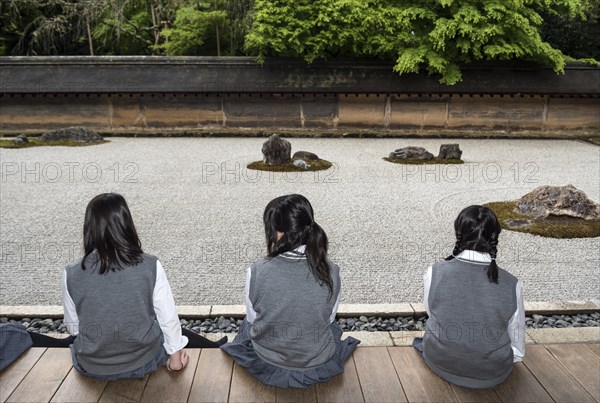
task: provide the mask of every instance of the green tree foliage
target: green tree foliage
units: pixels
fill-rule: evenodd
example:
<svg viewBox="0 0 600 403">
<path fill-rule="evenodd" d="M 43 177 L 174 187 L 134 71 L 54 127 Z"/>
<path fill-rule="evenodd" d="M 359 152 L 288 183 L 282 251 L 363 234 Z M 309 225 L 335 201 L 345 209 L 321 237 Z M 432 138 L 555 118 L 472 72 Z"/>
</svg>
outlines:
<svg viewBox="0 0 600 403">
<path fill-rule="evenodd" d="M 208 3 L 203 8 L 200 3 L 195 6 L 188 6 L 181 8 L 177 11 L 174 23 L 172 28 L 164 30 L 163 33 L 167 40 L 158 47 L 165 50 L 168 55 L 186 55 L 201 54 L 203 46 L 209 33 L 222 27 L 226 21 L 227 15 L 225 11 L 221 10 L 213 10 Z M 220 54 L 220 46 L 215 47 L 217 54 Z"/>
<path fill-rule="evenodd" d="M 99 53 L 110 55 L 137 55 L 160 54 L 160 44 L 166 40 L 163 32 L 169 29 L 177 11 L 186 4 L 187 0 L 104 0 L 101 13 L 93 29 L 94 40 L 98 43 Z"/>
<path fill-rule="evenodd" d="M 151 2 L 139 0 L 105 0 L 100 15 L 93 29 L 93 37 L 96 43 L 98 54 L 109 55 L 123 55 L 134 54 L 143 55 L 152 54 L 151 47 L 154 43 L 154 31 L 160 26 L 154 24 L 152 17 Z"/>
<path fill-rule="evenodd" d="M 261 61 L 267 56 L 281 55 L 302 57 L 309 63 L 316 59 L 342 55 L 379 58 L 395 60 L 394 70 L 401 74 L 417 72 L 424 68 L 431 74 L 438 74 L 442 83 L 453 84 L 461 80 L 460 65 L 481 60 L 533 60 L 552 67 L 556 72 L 563 72 L 565 57 L 562 52 L 541 39 L 540 28 L 543 20 L 537 10 L 572 18 L 582 13 L 581 0 L 408 0 L 400 2 L 393 0 L 300 0 L 292 2 L 285 0 L 256 0 L 253 13 L 254 21 L 246 40 L 247 49 L 257 54 Z"/>
<path fill-rule="evenodd" d="M 37 55 L 68 54 L 88 54 L 90 44 L 89 39 L 91 33 L 88 29 L 101 1 L 51 0 L 10 0 L 1 2 L 0 9 L 0 54 Z"/>
<path fill-rule="evenodd" d="M 340 57 L 376 58 L 395 61 L 394 70 L 401 74 L 425 70 L 440 77 L 442 83 L 453 84 L 461 80 L 460 66 L 471 62 L 493 60 L 532 60 L 551 67 L 558 72 L 562 72 L 566 60 L 584 59 L 597 65 L 600 58 L 600 0 L 257 0 L 1 0 L 0 5 L 0 55 L 144 55 L 157 54 L 180 55 L 256 55 L 261 60 L 268 56 L 300 57 L 308 61 Z"/>
<path fill-rule="evenodd" d="M 172 28 L 164 31 L 165 41 L 159 48 L 165 51 L 169 55 L 234 55 L 242 53 L 243 41 L 249 26 L 250 21 L 248 16 L 251 9 L 252 0 L 212 0 L 214 1 L 195 2 L 179 9 L 176 14 Z"/>
<path fill-rule="evenodd" d="M 3 0 L 0 4 L 0 55 L 51 55 L 66 54 L 131 55 L 166 54 L 175 55 L 231 55 L 242 54 L 243 43 L 250 21 L 248 16 L 252 6 L 252 0 L 33 0 Z"/>
<path fill-rule="evenodd" d="M 245 37 L 250 27 L 251 23 L 250 15 L 253 4 L 253 0 L 226 0 L 221 3 L 227 15 L 226 27 L 227 33 L 227 38 L 229 42 L 228 51 L 227 55 L 241 55 L 245 54 L 243 49 Z"/>
<path fill-rule="evenodd" d="M 594 59 L 600 62 L 600 0 L 584 0 L 584 6 L 583 15 L 577 15 L 573 17 L 541 11 L 540 13 L 544 20 L 542 27 L 542 38 L 554 47 L 559 49 L 567 55 L 576 59 Z"/>
</svg>

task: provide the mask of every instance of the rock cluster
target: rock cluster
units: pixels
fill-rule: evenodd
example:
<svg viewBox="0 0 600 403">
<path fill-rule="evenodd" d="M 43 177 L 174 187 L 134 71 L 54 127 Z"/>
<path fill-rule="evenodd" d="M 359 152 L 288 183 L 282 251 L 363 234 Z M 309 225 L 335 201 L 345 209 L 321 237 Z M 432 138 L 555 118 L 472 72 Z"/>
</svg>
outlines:
<svg viewBox="0 0 600 403">
<path fill-rule="evenodd" d="M 276 134 L 272 134 L 269 138 L 262 146 L 263 162 L 268 165 L 281 165 L 288 164 L 291 160 L 294 166 L 300 169 L 310 169 L 310 161 L 319 161 L 319 157 L 314 153 L 306 151 L 296 151 L 292 157 L 291 154 L 291 146 L 290 142 L 280 137 Z"/>
<path fill-rule="evenodd" d="M 409 146 L 397 149 L 389 154 L 389 159 L 395 160 L 400 159 L 409 159 L 432 160 L 435 156 L 422 147 Z M 460 159 L 462 155 L 462 151 L 460 149 L 458 144 L 441 144 L 438 159 Z"/>
<path fill-rule="evenodd" d="M 596 327 L 600 326 L 600 313 L 597 312 L 589 314 L 563 315 L 549 315 L 547 316 L 534 314 L 530 317 L 526 317 L 526 326 L 529 328 L 560 328 L 583 327 Z"/>
<path fill-rule="evenodd" d="M 434 158 L 433 154 L 432 154 L 422 147 L 408 146 L 410 147 L 406 147 L 397 149 L 389 154 L 389 159 L 413 159 L 430 160 Z"/>
<path fill-rule="evenodd" d="M 40 140 L 45 141 L 68 141 L 91 142 L 100 142 L 104 139 L 96 132 L 92 130 L 82 127 L 68 127 L 44 133 L 40 138 Z"/>
<path fill-rule="evenodd" d="M 298 168 L 307 170 L 306 169 L 310 168 L 310 165 L 305 161 L 301 159 L 297 159 L 293 160 L 293 165 Z"/>
<path fill-rule="evenodd" d="M 296 151 L 292 157 L 293 160 L 315 161 L 318 161 L 320 158 L 315 154 L 311 152 L 305 151 Z"/>
<path fill-rule="evenodd" d="M 514 211 L 517 213 L 526 215 L 536 218 L 545 218 L 549 216 L 564 216 L 582 218 L 587 220 L 600 219 L 600 204 L 596 203 L 589 199 L 585 193 L 571 185 L 564 186 L 541 186 L 520 198 L 517 202 Z"/>
<path fill-rule="evenodd" d="M 460 144 L 442 144 L 439 151 L 438 158 L 441 159 L 460 159 L 462 155 L 462 150 L 460 150 L 459 145 Z"/>
<path fill-rule="evenodd" d="M 29 143 L 29 141 L 28 137 L 24 134 L 21 134 L 19 135 L 13 139 L 13 144 L 18 145 L 23 145 Z"/>
<path fill-rule="evenodd" d="M 427 319 L 427 316 L 415 317 L 391 317 L 389 318 L 361 316 L 357 318 L 338 318 L 337 323 L 343 331 L 367 331 L 371 332 L 378 331 L 405 331 L 424 330 Z"/>
<path fill-rule="evenodd" d="M 262 146 L 263 162 L 268 165 L 281 165 L 289 163 L 291 158 L 291 146 L 290 142 L 284 139 L 280 138 L 278 134 L 272 134 L 269 138 Z"/>
</svg>

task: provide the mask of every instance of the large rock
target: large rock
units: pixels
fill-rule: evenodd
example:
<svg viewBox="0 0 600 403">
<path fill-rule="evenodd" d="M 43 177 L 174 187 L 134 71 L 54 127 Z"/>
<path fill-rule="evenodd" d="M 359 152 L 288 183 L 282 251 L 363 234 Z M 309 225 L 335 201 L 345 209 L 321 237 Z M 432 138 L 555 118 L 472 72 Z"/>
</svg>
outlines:
<svg viewBox="0 0 600 403">
<path fill-rule="evenodd" d="M 305 151 L 298 151 L 293 154 L 292 159 L 295 160 L 314 161 L 318 161 L 319 157 L 315 154 L 311 152 Z"/>
<path fill-rule="evenodd" d="M 26 135 L 22 134 L 21 134 L 19 135 L 13 139 L 13 144 L 18 145 L 24 145 L 30 142 Z"/>
<path fill-rule="evenodd" d="M 406 147 L 397 149 L 389 154 L 389 159 L 415 159 L 430 160 L 435 157 L 423 147 L 418 147 L 410 146 Z"/>
<path fill-rule="evenodd" d="M 17 139 L 19 139 L 23 141 L 23 143 L 29 143 L 29 137 L 28 139 L 27 135 L 23 134 L 19 134 L 16 138 Z"/>
<path fill-rule="evenodd" d="M 262 152 L 264 156 L 263 162 L 268 165 L 280 165 L 289 163 L 291 159 L 291 146 L 290 142 L 284 139 L 280 138 L 277 134 L 273 134 L 262 146 Z"/>
<path fill-rule="evenodd" d="M 92 130 L 82 127 L 68 127 L 44 133 L 40 138 L 43 141 L 69 141 L 92 142 L 100 142 L 104 139 L 96 132 Z"/>
<path fill-rule="evenodd" d="M 519 199 L 514 210 L 517 213 L 528 215 L 534 218 L 544 218 L 551 215 L 558 216 L 567 216 L 588 219 L 600 219 L 600 204 L 595 203 L 587 197 L 585 193 L 571 185 L 564 186 L 540 186 Z"/>
<path fill-rule="evenodd" d="M 441 144 L 440 149 L 438 157 L 440 159 L 460 159 L 462 154 L 462 150 L 460 150 L 459 145 L 460 144 Z"/>
</svg>

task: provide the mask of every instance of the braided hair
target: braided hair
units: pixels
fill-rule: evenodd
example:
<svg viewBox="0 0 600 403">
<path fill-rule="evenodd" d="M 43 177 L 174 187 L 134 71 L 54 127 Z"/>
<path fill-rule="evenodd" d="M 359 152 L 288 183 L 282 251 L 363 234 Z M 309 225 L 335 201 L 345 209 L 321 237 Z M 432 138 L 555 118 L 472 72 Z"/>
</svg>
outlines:
<svg viewBox="0 0 600 403">
<path fill-rule="evenodd" d="M 498 267 L 496 261 L 498 240 L 501 229 L 499 222 L 495 214 L 490 208 L 477 205 L 473 205 L 462 210 L 454 222 L 456 241 L 451 255 L 446 258 L 446 260 L 452 260 L 464 250 L 473 250 L 481 252 L 489 253 L 492 260 L 487 270 L 487 275 L 489 282 L 498 283 Z"/>
</svg>

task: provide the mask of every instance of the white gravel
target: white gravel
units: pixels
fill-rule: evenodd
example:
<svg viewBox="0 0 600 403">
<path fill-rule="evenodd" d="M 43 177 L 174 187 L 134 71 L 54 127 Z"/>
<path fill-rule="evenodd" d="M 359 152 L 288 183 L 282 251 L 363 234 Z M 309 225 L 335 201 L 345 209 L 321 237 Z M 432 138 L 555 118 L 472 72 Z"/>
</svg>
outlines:
<svg viewBox="0 0 600 403">
<path fill-rule="evenodd" d="M 428 265 L 449 253 L 453 242 L 452 222 L 459 211 L 467 205 L 518 198 L 540 184 L 574 184 L 596 201 L 600 200 L 600 147 L 575 141 L 505 140 L 460 140 L 465 166 L 401 166 L 381 160 L 393 149 L 409 145 L 424 146 L 436 155 L 440 144 L 454 141 L 434 139 L 291 139 L 292 151 L 309 150 L 337 164 L 326 172 L 282 175 L 246 170 L 244 164 L 261 158 L 260 148 L 265 139 L 252 138 L 190 139 L 138 139 L 116 138 L 106 145 L 77 148 L 55 147 L 14 150 L 0 149 L 1 174 L 0 181 L 0 305 L 60 304 L 60 277 L 65 264 L 79 255 L 84 212 L 87 202 L 98 193 L 112 191 L 124 194 L 131 207 L 144 250 L 158 256 L 165 267 L 178 305 L 242 304 L 245 267 L 265 252 L 261 220 L 264 207 L 275 196 L 295 192 L 305 194 L 314 206 L 317 218 L 330 237 L 333 257 L 343 269 L 344 303 L 420 302 L 422 298 L 422 275 Z M 523 280 L 526 300 L 534 301 L 597 299 L 600 294 L 600 238 L 559 240 L 506 231 L 500 237 L 499 264 Z"/>
</svg>

